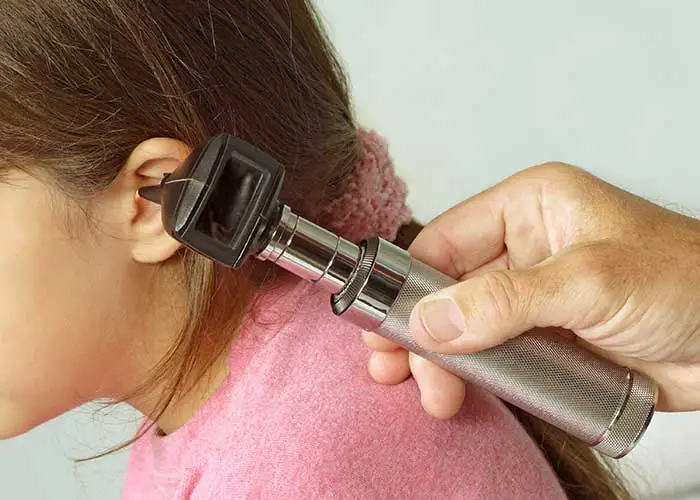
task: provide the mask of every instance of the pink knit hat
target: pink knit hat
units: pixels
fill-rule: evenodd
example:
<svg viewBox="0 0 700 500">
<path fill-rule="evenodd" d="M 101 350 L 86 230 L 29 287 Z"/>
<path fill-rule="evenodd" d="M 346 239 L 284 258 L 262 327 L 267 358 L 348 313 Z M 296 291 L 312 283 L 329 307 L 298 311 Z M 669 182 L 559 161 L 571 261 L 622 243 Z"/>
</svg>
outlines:
<svg viewBox="0 0 700 500">
<path fill-rule="evenodd" d="M 408 191 L 405 182 L 396 175 L 386 140 L 373 131 L 361 129 L 357 132 L 362 141 L 364 154 L 347 181 L 341 196 L 333 200 L 322 209 L 319 220 L 324 227 L 353 242 L 357 242 L 372 236 L 379 236 L 390 241 L 394 240 L 400 227 L 411 221 L 412 213 L 406 204 Z"/>
</svg>

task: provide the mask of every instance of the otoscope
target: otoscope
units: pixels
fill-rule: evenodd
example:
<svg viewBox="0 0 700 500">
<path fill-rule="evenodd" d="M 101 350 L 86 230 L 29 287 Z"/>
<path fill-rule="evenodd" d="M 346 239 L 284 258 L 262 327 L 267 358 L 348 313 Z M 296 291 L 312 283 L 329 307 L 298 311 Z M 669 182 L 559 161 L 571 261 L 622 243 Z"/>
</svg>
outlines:
<svg viewBox="0 0 700 500">
<path fill-rule="evenodd" d="M 601 453 L 614 458 L 621 458 L 636 445 L 652 419 L 657 401 L 657 387 L 648 377 L 599 357 L 554 332 L 539 330 L 526 333 L 495 347 L 474 354 L 448 355 L 430 352 L 413 341 L 409 328 L 409 316 L 419 300 L 427 295 L 455 284 L 455 280 L 411 257 L 408 252 L 379 237 L 371 237 L 357 245 L 297 215 L 279 199 L 284 178 L 284 167 L 272 157 L 246 142 L 222 132 L 212 137 L 193 151 L 177 169 L 164 177 L 160 185 L 139 189 L 139 195 L 161 205 L 162 221 L 167 232 L 186 247 L 224 266 L 238 268 L 250 257 L 273 263 L 301 278 L 315 283 L 329 293 L 333 313 L 366 330 L 375 332 L 531 414 L 580 439 Z"/>
</svg>

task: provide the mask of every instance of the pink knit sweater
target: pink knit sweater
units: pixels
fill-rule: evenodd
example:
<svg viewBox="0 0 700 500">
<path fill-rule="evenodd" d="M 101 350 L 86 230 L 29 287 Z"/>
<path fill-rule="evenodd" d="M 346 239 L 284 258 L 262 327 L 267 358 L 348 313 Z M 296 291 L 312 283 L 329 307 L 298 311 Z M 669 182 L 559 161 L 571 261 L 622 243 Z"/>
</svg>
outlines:
<svg viewBox="0 0 700 500">
<path fill-rule="evenodd" d="M 394 387 L 373 383 L 365 370 L 369 352 L 362 344 L 359 330 L 332 315 L 327 295 L 308 284 L 289 277 L 281 287 L 263 299 L 262 313 L 245 325 L 229 356 L 229 375 L 221 386 L 188 423 L 166 438 L 150 432 L 134 445 L 122 498 L 136 500 L 217 499 L 509 499 L 565 499 L 556 477 L 537 448 L 509 411 L 497 399 L 469 386 L 465 406 L 456 418 L 441 422 L 426 415 L 420 406 L 417 388 L 412 380 Z"/>
</svg>

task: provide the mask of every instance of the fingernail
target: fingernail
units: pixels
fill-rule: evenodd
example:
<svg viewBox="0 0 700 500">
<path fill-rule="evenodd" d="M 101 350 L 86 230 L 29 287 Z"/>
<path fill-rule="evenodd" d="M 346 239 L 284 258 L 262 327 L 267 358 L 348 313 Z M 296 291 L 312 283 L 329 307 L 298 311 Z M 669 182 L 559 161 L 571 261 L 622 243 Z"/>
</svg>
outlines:
<svg viewBox="0 0 700 500">
<path fill-rule="evenodd" d="M 438 342 L 447 342 L 455 339 L 463 333 L 464 329 L 464 320 L 459 308 L 452 298 L 438 298 L 429 300 L 424 303 L 420 306 L 420 316 L 424 327 L 430 336 Z"/>
</svg>

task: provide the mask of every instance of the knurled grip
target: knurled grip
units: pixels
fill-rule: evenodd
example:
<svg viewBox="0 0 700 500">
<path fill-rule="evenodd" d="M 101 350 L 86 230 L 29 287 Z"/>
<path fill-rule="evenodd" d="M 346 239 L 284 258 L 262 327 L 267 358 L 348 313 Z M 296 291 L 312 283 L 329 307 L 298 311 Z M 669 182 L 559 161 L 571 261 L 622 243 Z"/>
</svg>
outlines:
<svg viewBox="0 0 700 500">
<path fill-rule="evenodd" d="M 461 355 L 443 355 L 427 351 L 414 342 L 409 327 L 409 317 L 416 303 L 424 296 L 453 285 L 456 281 L 412 258 L 411 267 L 399 294 L 376 332 L 407 349 L 438 364 L 467 381 L 483 387 L 492 393 L 593 446 L 603 454 L 616 458 L 623 456 L 633 448 L 648 425 L 654 412 L 656 401 L 656 386 L 647 377 L 614 364 L 597 356 L 553 332 L 535 331 L 519 336 L 496 347 L 475 354 Z"/>
</svg>

